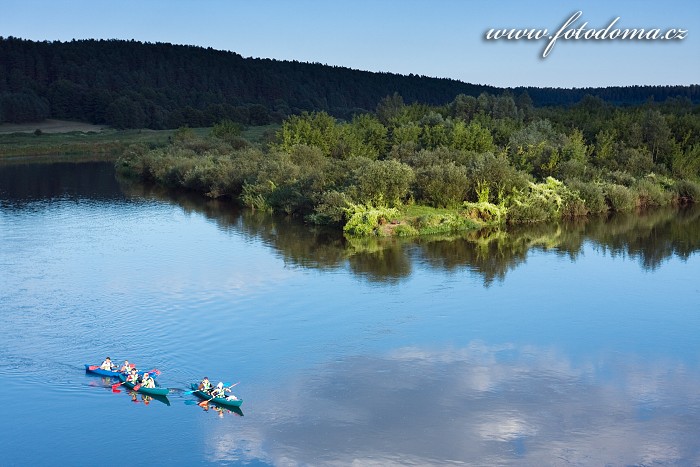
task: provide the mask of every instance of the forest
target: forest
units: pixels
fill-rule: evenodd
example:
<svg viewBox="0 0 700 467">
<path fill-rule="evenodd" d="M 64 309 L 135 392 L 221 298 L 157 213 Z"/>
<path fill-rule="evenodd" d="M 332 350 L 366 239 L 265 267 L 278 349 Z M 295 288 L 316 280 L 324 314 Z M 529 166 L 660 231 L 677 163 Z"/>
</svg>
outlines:
<svg viewBox="0 0 700 467">
<path fill-rule="evenodd" d="M 440 106 L 448 104 L 458 95 L 477 97 L 483 93 L 499 95 L 506 90 L 490 86 L 467 83 L 452 79 L 370 72 L 320 64 L 244 57 L 236 53 L 192 46 L 117 40 L 32 41 L 12 37 L 0 38 L 0 122 L 31 122 L 49 118 L 75 120 L 119 128 L 175 129 L 184 126 L 195 127 L 210 126 L 225 119 L 244 125 L 262 125 L 304 112 L 323 111 L 337 118 L 351 119 L 354 114 L 373 111 L 383 97 L 399 93 L 407 104 L 417 103 Z M 678 97 L 687 99 L 694 104 L 700 103 L 700 85 L 688 86 L 640 86 L 572 89 L 523 87 L 509 90 L 517 101 L 531 102 L 535 107 L 573 105 L 589 94 L 615 106 L 639 105 L 651 100 L 659 102 Z"/>
</svg>

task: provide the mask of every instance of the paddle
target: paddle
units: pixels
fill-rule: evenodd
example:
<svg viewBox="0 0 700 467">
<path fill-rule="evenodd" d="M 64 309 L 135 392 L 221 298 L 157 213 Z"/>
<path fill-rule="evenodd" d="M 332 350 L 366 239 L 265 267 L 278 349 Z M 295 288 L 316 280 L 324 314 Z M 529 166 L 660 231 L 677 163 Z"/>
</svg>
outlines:
<svg viewBox="0 0 700 467">
<path fill-rule="evenodd" d="M 116 383 L 111 386 L 112 390 L 116 392 L 117 388 L 121 385 L 125 383 L 123 382 L 118 382 L 120 383 Z"/>
</svg>

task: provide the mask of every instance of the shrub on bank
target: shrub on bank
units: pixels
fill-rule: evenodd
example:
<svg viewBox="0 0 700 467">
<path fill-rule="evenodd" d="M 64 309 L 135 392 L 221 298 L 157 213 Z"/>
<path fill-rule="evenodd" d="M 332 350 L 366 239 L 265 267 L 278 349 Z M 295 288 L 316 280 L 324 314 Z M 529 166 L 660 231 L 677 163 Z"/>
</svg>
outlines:
<svg viewBox="0 0 700 467">
<path fill-rule="evenodd" d="M 346 194 L 334 190 L 323 193 L 320 197 L 320 202 L 314 208 L 313 212 L 306 218 L 312 223 L 320 225 L 328 225 L 341 226 L 345 221 L 348 210 L 351 204 Z"/>
<path fill-rule="evenodd" d="M 611 210 L 621 212 L 633 210 L 636 204 L 636 198 L 633 192 L 625 186 L 614 183 L 604 183 L 604 189 L 606 202 L 610 209 Z"/>
<path fill-rule="evenodd" d="M 463 202 L 463 208 L 465 215 L 471 219 L 488 224 L 499 224 L 505 221 L 507 214 L 507 208 L 503 205 L 496 205 L 492 203 L 483 201 L 481 202 Z"/>
<path fill-rule="evenodd" d="M 638 181 L 633 188 L 636 193 L 636 206 L 642 208 L 664 206 L 670 204 L 672 199 L 672 192 L 668 191 L 650 179 L 646 178 Z"/>
<path fill-rule="evenodd" d="M 690 203 L 694 203 L 700 201 L 700 184 L 689 180 L 680 180 L 675 183 L 674 189 L 679 203 L 684 204 Z"/>
<path fill-rule="evenodd" d="M 573 217 L 585 215 L 587 211 L 584 200 L 579 196 L 578 192 L 573 191 L 558 180 L 548 176 L 544 183 L 534 183 L 530 182 L 528 190 L 522 191 L 511 197 L 507 212 L 507 222 L 512 224 L 519 223 L 530 223 L 558 219 L 562 217 Z"/>
<path fill-rule="evenodd" d="M 579 196 L 585 203 L 586 210 L 592 214 L 599 214 L 607 212 L 609 208 L 606 202 L 605 195 L 602 184 L 595 182 L 586 182 L 579 180 L 572 180 L 567 185 L 571 190 L 577 192 Z"/>
<path fill-rule="evenodd" d="M 463 166 L 457 166 L 454 162 L 450 162 L 442 165 L 432 165 L 428 167 L 422 168 L 416 171 L 416 181 L 415 185 L 417 193 L 417 198 L 424 201 L 429 205 L 435 207 L 452 207 L 458 205 L 465 199 L 467 186 L 469 182 L 466 170 Z"/>
<path fill-rule="evenodd" d="M 397 217 L 399 213 L 397 209 L 393 208 L 375 207 L 370 205 L 356 204 L 350 204 L 346 215 L 348 219 L 343 229 L 346 234 L 357 236 L 378 235 L 380 225 L 386 224 Z"/>
</svg>

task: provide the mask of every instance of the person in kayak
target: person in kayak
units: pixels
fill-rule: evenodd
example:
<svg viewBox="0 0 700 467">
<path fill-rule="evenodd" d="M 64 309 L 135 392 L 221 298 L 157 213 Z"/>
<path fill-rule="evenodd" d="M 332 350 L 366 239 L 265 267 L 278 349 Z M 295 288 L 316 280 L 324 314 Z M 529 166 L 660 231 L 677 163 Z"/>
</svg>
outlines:
<svg viewBox="0 0 700 467">
<path fill-rule="evenodd" d="M 107 356 L 100 366 L 100 369 L 105 370 L 112 371 L 115 365 L 112 362 L 109 356 Z"/>
<path fill-rule="evenodd" d="M 230 388 L 224 388 L 223 382 L 219 382 L 217 385 L 211 392 L 212 397 L 217 398 L 225 398 L 226 396 L 225 392 L 228 390 L 230 392 Z"/>
<path fill-rule="evenodd" d="M 156 388 L 154 379 L 150 377 L 149 373 L 144 373 L 142 377 L 142 387 L 147 388 Z"/>
<path fill-rule="evenodd" d="M 125 360 L 123 365 L 120 367 L 119 371 L 123 373 L 129 373 L 133 366 L 134 367 L 136 366 L 131 364 L 127 361 L 129 360 Z"/>
<path fill-rule="evenodd" d="M 202 392 L 209 393 L 212 389 L 212 385 L 208 378 L 208 377 L 205 376 L 199 384 L 197 389 Z"/>
<path fill-rule="evenodd" d="M 138 384 L 138 380 L 139 378 L 137 370 L 134 368 L 132 368 L 126 379 L 127 382 L 134 385 Z"/>
<path fill-rule="evenodd" d="M 227 397 L 225 392 L 231 392 L 231 387 L 224 387 L 223 382 L 219 382 L 216 387 L 211 393 L 213 398 L 224 398 L 230 400 L 239 400 L 236 396 L 232 394 Z"/>
</svg>

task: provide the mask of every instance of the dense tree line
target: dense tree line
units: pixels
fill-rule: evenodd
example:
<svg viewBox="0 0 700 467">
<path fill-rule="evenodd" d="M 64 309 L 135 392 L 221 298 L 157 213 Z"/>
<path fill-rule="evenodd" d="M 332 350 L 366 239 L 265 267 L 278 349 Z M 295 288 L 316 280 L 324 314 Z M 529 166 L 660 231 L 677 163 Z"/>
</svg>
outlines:
<svg viewBox="0 0 700 467">
<path fill-rule="evenodd" d="M 257 210 L 274 211 L 303 216 L 313 223 L 342 225 L 351 234 L 389 233 L 405 235 L 462 230 L 481 223 L 525 223 L 694 202 L 700 198 L 700 106 L 680 98 L 625 107 L 614 106 L 595 96 L 586 96 L 575 106 L 534 108 L 531 102 L 506 92 L 499 95 L 483 93 L 476 97 L 461 94 L 445 105 L 408 104 L 396 93 L 381 99 L 374 112 L 358 114 L 347 120 L 340 120 L 323 111 L 293 115 L 285 119 L 275 139 L 265 147 L 256 147 L 242 140 L 237 127 L 231 121 L 216 125 L 210 138 L 196 138 L 191 130 L 180 129 L 169 147 L 152 150 L 133 148 L 116 162 L 120 171 L 165 185 L 203 192 L 212 197 L 229 197 Z M 403 222 L 417 205 L 432 209 Z"/>
<path fill-rule="evenodd" d="M 245 58 L 236 53 L 191 46 L 116 40 L 76 40 L 68 42 L 40 42 L 0 37 L 0 121 L 16 122 L 38 120 L 48 117 L 71 119 L 123 128 L 176 128 L 182 126 L 209 126 L 224 119 L 247 125 L 261 125 L 307 111 L 323 111 L 333 116 L 348 119 L 353 115 L 374 110 L 381 98 L 397 92 L 407 104 L 445 105 L 461 94 L 475 99 L 482 95 L 500 95 L 506 90 L 449 79 L 387 73 L 374 73 L 312 63 Z M 693 104 L 700 102 L 700 86 L 636 86 L 582 89 L 520 88 L 509 90 L 520 108 L 571 105 L 579 102 L 587 95 L 615 105 L 634 105 L 653 100 L 663 102 L 670 98 L 681 98 Z M 494 112 L 499 117 L 513 111 L 509 101 L 496 100 Z M 473 110 L 473 102 L 458 103 L 462 117 L 469 118 Z"/>
</svg>

